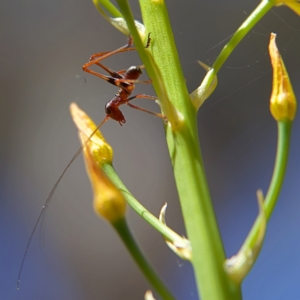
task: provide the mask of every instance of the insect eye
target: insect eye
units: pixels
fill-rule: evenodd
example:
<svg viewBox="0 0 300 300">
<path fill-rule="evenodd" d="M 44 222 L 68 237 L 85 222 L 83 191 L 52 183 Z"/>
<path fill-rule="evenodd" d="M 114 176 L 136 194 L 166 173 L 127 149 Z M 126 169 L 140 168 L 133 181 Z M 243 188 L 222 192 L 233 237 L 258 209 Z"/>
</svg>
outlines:
<svg viewBox="0 0 300 300">
<path fill-rule="evenodd" d="M 110 115 L 111 114 L 111 110 L 109 106 L 107 105 L 106 104 L 105 109 L 106 114 Z"/>
</svg>

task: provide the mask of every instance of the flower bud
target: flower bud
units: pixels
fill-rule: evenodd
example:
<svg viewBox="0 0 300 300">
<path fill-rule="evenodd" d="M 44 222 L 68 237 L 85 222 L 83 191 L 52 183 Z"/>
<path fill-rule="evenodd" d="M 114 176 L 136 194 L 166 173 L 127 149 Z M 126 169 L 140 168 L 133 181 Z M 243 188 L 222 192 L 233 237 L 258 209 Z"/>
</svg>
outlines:
<svg viewBox="0 0 300 300">
<path fill-rule="evenodd" d="M 112 223 L 124 218 L 126 207 L 126 203 L 124 197 L 102 170 L 103 164 L 112 162 L 113 155 L 113 151 L 110 145 L 105 140 L 98 129 L 91 137 L 91 134 L 98 128 L 89 117 L 73 103 L 70 107 L 71 113 L 74 121 L 79 130 L 79 137 L 84 148 L 83 149 L 84 158 L 86 169 L 92 185 L 94 197 L 94 209 L 96 213 Z"/>
<path fill-rule="evenodd" d="M 110 145 L 106 141 L 98 129 L 91 138 L 90 135 L 95 131 L 97 127 L 94 122 L 90 119 L 88 115 L 78 107 L 76 103 L 71 103 L 70 107 L 70 111 L 74 122 L 78 129 L 86 138 L 86 139 L 90 137 L 91 142 L 89 147 L 91 152 L 92 153 L 97 164 L 100 165 L 104 163 L 111 163 L 113 159 L 113 151 Z"/>
<path fill-rule="evenodd" d="M 86 168 L 88 174 L 93 188 L 94 200 L 93 204 L 95 212 L 100 216 L 104 218 L 108 221 L 112 223 L 124 218 L 125 213 L 126 209 L 126 202 L 122 194 L 105 174 L 98 166 L 93 158 L 92 154 L 90 152 L 89 142 L 87 146 L 84 150 L 84 156 Z M 80 134 L 82 141 L 82 134 Z"/>
<path fill-rule="evenodd" d="M 283 61 L 275 43 L 276 34 L 272 33 L 271 34 L 269 49 L 270 56 L 273 69 L 273 84 L 271 97 L 270 102 L 270 109 L 272 114 L 276 121 L 290 120 L 292 121 L 295 117 L 297 105 L 295 96 L 289 77 Z"/>
</svg>

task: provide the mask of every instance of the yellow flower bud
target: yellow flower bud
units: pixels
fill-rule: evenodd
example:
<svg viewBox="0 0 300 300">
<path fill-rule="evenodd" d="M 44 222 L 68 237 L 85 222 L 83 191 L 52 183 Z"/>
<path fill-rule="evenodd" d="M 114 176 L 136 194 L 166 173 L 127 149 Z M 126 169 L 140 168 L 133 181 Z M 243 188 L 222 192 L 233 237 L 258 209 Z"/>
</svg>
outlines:
<svg viewBox="0 0 300 300">
<path fill-rule="evenodd" d="M 96 131 L 92 137 L 89 136 L 98 128 L 93 122 L 76 104 L 72 103 L 70 107 L 71 114 L 74 121 L 79 130 L 79 135 L 81 142 L 84 147 L 83 151 L 86 169 L 92 185 L 94 197 L 94 209 L 96 213 L 112 223 L 113 223 L 123 218 L 126 210 L 126 203 L 124 197 L 102 170 L 102 165 L 106 163 L 112 163 L 113 151 L 110 145 L 105 140 L 99 130 Z M 89 137 L 91 139 L 87 141 Z"/>
<path fill-rule="evenodd" d="M 276 34 L 272 33 L 270 38 L 269 51 L 271 59 L 273 70 L 273 84 L 271 97 L 270 102 L 270 109 L 272 114 L 276 121 L 290 120 L 292 121 L 295 117 L 297 105 L 296 99 L 289 77 L 283 61 L 275 43 Z"/>
<path fill-rule="evenodd" d="M 91 138 L 90 150 L 93 155 L 93 157 L 98 165 L 105 163 L 111 163 L 113 159 L 113 151 L 110 145 L 106 141 L 98 129 Z M 75 103 L 71 103 L 70 107 L 70 111 L 74 122 L 78 129 L 87 139 L 97 128 L 95 124 L 84 111 L 81 110 Z"/>
<path fill-rule="evenodd" d="M 126 203 L 124 197 L 111 181 L 98 166 L 90 152 L 90 146 L 91 142 L 89 142 L 84 150 L 84 156 L 86 168 L 88 174 L 93 188 L 94 200 L 93 204 L 95 212 L 110 222 L 113 223 L 123 218 L 125 214 L 126 208 Z M 86 138 L 81 132 L 80 134 L 81 139 L 83 143 Z"/>
</svg>

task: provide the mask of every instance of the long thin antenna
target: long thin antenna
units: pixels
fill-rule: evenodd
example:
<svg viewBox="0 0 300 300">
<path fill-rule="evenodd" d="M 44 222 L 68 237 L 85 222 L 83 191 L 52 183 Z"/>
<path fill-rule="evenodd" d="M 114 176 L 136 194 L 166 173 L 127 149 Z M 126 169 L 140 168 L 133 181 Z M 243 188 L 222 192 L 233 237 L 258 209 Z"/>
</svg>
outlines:
<svg viewBox="0 0 300 300">
<path fill-rule="evenodd" d="M 29 248 L 33 237 L 41 219 L 47 208 L 59 184 L 66 172 L 85 147 L 90 140 L 100 127 L 109 119 L 107 115 L 104 119 L 90 135 L 88 138 L 82 145 L 72 158 L 54 185 L 43 206 L 36 222 L 28 240 L 22 260 L 18 275 L 17 284 L 17 288 L 19 291 L 20 287 L 20 280 L 24 264 L 27 254 Z"/>
</svg>

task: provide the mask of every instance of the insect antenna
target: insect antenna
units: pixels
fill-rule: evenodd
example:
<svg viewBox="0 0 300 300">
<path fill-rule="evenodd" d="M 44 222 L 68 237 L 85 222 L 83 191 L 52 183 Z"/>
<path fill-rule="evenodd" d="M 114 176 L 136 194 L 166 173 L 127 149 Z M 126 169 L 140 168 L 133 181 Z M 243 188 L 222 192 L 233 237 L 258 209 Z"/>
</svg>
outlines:
<svg viewBox="0 0 300 300">
<path fill-rule="evenodd" d="M 109 118 L 107 115 L 103 120 L 97 127 L 89 136 L 87 139 L 78 150 L 67 165 L 58 179 L 54 185 L 47 198 L 41 210 L 37 220 L 34 226 L 27 243 L 26 246 L 23 256 L 21 264 L 18 275 L 17 284 L 17 288 L 19 291 L 20 287 L 20 281 L 23 268 L 25 260 L 26 260 L 27 254 L 29 248 L 33 237 L 42 217 L 44 214 L 59 184 L 65 174 L 69 168 L 79 155 L 93 136 L 97 131 Z"/>
</svg>

